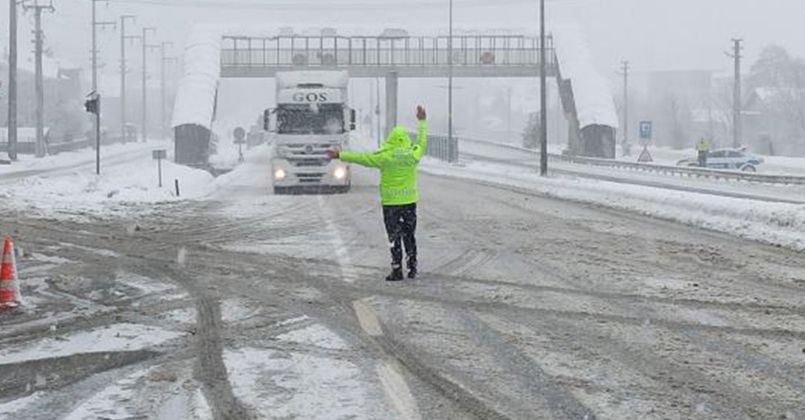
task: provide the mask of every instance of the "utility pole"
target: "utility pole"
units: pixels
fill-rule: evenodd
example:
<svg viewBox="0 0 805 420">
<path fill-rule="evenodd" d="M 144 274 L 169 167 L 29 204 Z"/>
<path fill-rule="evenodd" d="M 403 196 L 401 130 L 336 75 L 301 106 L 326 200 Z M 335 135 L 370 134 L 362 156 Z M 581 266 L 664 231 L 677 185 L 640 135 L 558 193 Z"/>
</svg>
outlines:
<svg viewBox="0 0 805 420">
<path fill-rule="evenodd" d="M 458 151 L 453 149 L 457 146 L 453 140 L 453 0 L 449 0 L 449 23 L 448 46 L 448 137 L 449 161 L 452 162 L 458 158 Z"/>
<path fill-rule="evenodd" d="M 142 30 L 142 97 L 141 134 L 143 143 L 147 141 L 147 52 L 149 48 L 152 49 L 159 47 L 155 45 L 149 45 L 147 39 L 148 32 L 156 32 L 156 28 L 150 27 L 144 27 Z"/>
<path fill-rule="evenodd" d="M 382 145 L 383 139 L 380 119 L 381 115 L 381 111 L 380 104 L 381 100 L 380 95 L 380 79 L 376 77 L 376 90 L 375 88 L 376 95 L 376 99 L 375 116 L 377 143 L 378 149 Z"/>
<path fill-rule="evenodd" d="M 169 63 L 178 61 L 177 57 L 170 57 L 166 56 L 166 47 L 174 45 L 172 42 L 162 42 L 160 45 L 161 54 L 160 77 L 161 109 L 160 120 L 160 126 L 162 137 L 167 138 L 168 137 L 166 120 L 167 115 L 166 98 L 166 65 Z"/>
<path fill-rule="evenodd" d="M 36 133 L 35 156 L 40 158 L 45 156 L 46 152 L 44 138 L 44 94 L 43 57 L 43 45 L 44 39 L 42 27 L 42 13 L 45 11 L 52 12 L 56 11 L 51 2 L 47 5 L 39 5 L 39 0 L 34 0 L 34 4 L 29 6 L 23 3 L 24 10 L 33 10 L 35 18 L 35 28 L 34 32 L 35 36 L 35 82 L 36 104 Z"/>
<path fill-rule="evenodd" d="M 743 48 L 742 44 L 743 40 L 742 39 L 734 38 L 732 40 L 734 45 L 732 54 L 728 53 L 726 54 L 734 59 L 734 81 L 733 104 L 733 147 L 736 148 L 740 147 L 742 143 L 742 117 L 741 68 L 741 61 L 742 57 L 741 53 Z"/>
<path fill-rule="evenodd" d="M 510 144 L 511 138 L 511 125 L 512 103 L 512 88 L 508 86 L 507 91 L 507 109 L 506 130 L 505 141 Z"/>
<path fill-rule="evenodd" d="M 623 126 L 622 130 L 623 134 L 623 140 L 622 147 L 624 155 L 628 155 L 629 145 L 628 147 L 629 138 L 628 140 L 629 126 L 629 109 L 628 90 L 629 70 L 630 72 L 629 61 L 622 61 L 623 89 L 623 97 L 624 109 Z"/>
<path fill-rule="evenodd" d="M 9 68 L 8 73 L 9 77 L 8 96 L 8 155 L 10 160 L 17 161 L 17 54 L 17 0 L 8 0 L 10 5 L 9 20 Z"/>
<path fill-rule="evenodd" d="M 547 135 L 547 80 L 546 73 L 547 69 L 546 60 L 546 45 L 545 22 L 545 0 L 540 0 L 540 92 L 540 102 L 541 106 L 540 115 L 541 144 L 540 167 L 540 172 L 541 176 L 547 176 L 548 168 Z"/>
<path fill-rule="evenodd" d="M 108 21 L 102 22 L 97 21 L 96 4 L 100 1 L 106 0 L 91 0 L 92 4 L 92 49 L 91 53 L 92 69 L 92 92 L 97 96 L 99 107 L 95 120 L 96 163 L 96 174 L 100 175 L 100 148 L 101 144 L 100 131 L 100 97 L 98 89 L 98 64 L 97 27 L 113 26 L 117 23 Z"/>
<path fill-rule="evenodd" d="M 136 23 L 136 17 L 132 15 L 120 15 L 121 38 L 120 41 L 121 60 L 120 69 L 121 74 L 120 93 L 120 130 L 122 141 L 126 142 L 127 110 L 126 91 L 127 73 L 128 71 L 126 57 L 126 41 L 139 39 L 139 36 L 129 35 L 126 34 L 126 21 L 129 20 Z"/>
</svg>

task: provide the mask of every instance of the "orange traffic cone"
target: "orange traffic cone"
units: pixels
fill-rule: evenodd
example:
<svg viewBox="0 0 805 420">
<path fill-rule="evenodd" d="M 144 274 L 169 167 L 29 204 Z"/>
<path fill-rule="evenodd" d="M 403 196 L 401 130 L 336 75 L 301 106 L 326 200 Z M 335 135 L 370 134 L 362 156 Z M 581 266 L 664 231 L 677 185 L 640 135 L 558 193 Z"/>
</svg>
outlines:
<svg viewBox="0 0 805 420">
<path fill-rule="evenodd" d="M 18 282 L 13 242 L 10 237 L 6 237 L 3 246 L 2 262 L 0 266 L 0 306 L 16 307 L 22 303 L 22 299 Z"/>
</svg>

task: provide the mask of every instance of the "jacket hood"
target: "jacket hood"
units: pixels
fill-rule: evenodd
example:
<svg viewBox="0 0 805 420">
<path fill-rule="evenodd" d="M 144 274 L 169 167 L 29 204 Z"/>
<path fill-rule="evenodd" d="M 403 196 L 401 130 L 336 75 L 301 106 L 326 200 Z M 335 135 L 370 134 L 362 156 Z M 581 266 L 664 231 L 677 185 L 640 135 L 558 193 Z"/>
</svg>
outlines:
<svg viewBox="0 0 805 420">
<path fill-rule="evenodd" d="M 391 131 L 383 145 L 383 149 L 400 148 L 411 148 L 411 140 L 406 128 L 402 126 L 395 126 Z"/>
</svg>

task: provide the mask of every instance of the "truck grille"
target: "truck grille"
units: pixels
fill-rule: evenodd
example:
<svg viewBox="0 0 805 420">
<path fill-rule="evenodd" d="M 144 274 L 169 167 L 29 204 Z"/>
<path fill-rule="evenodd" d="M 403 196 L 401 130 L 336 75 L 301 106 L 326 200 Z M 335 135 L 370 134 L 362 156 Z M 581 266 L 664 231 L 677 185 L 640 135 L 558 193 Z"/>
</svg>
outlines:
<svg viewBox="0 0 805 420">
<path fill-rule="evenodd" d="M 288 160 L 293 166 L 300 167 L 309 167 L 324 166 L 328 163 L 326 159 L 308 158 L 296 159 L 298 158 L 289 158 Z"/>
<path fill-rule="evenodd" d="M 320 183 L 322 178 L 326 174 L 322 173 L 300 173 L 295 175 L 298 177 L 300 183 Z"/>
</svg>

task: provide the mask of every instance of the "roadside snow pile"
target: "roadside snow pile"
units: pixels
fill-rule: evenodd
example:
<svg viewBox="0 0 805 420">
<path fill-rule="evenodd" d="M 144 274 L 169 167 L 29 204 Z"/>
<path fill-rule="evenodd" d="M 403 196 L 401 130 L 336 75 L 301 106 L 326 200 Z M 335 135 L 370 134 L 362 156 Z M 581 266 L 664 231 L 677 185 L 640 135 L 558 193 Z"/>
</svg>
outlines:
<svg viewBox="0 0 805 420">
<path fill-rule="evenodd" d="M 450 166 L 427 158 L 421 167 L 424 172 L 436 175 L 460 177 L 530 191 L 541 195 L 636 212 L 645 215 L 678 222 L 698 227 L 799 250 L 805 250 L 805 206 L 715 196 L 703 194 L 607 182 L 581 178 L 543 178 L 534 173 L 524 173 L 522 169 L 492 164 L 472 162 L 463 167 Z"/>
<path fill-rule="evenodd" d="M 205 171 L 175 164 L 166 159 L 162 161 L 163 188 L 158 186 L 157 163 L 150 154 L 155 145 L 146 148 L 142 146 L 119 150 L 117 154 L 107 154 L 102 158 L 101 175 L 95 175 L 93 151 L 87 150 L 69 155 L 60 155 L 40 161 L 23 172 L 0 174 L 0 193 L 6 205 L 24 209 L 43 216 L 51 216 L 66 212 L 73 213 L 83 212 L 104 213 L 112 206 L 129 203 L 151 203 L 203 197 L 213 192 L 215 188 L 213 176 Z M 180 185 L 180 197 L 176 197 L 174 180 L 178 180 Z"/>
</svg>

